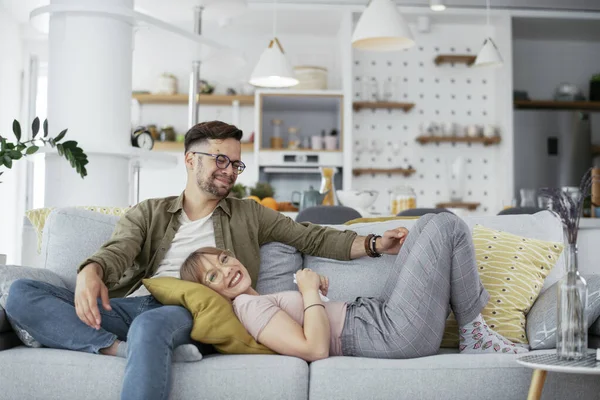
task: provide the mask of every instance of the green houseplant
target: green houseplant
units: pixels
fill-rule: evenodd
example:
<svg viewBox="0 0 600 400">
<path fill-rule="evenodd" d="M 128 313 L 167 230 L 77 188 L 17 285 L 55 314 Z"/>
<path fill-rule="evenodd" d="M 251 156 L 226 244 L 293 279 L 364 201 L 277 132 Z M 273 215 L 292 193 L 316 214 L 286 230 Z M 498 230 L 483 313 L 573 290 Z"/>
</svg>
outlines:
<svg viewBox="0 0 600 400">
<path fill-rule="evenodd" d="M 13 122 L 12 128 L 16 141 L 11 141 L 0 135 L 0 167 L 11 169 L 14 162 L 19 160 L 27 156 L 35 154 L 39 150 L 41 146 L 50 146 L 57 149 L 59 155 L 67 159 L 79 175 L 83 178 L 88 175 L 85 167 L 88 163 L 87 156 L 79 146 L 77 142 L 72 140 L 61 142 L 67 132 L 67 128 L 54 137 L 50 137 L 48 130 L 48 121 L 45 120 L 42 127 L 43 134 L 38 136 L 40 132 L 40 120 L 36 117 L 32 124 L 32 138 L 29 140 L 22 140 L 22 132 L 20 124 L 16 119 Z M 4 172 L 0 170 L 0 176 Z"/>
</svg>

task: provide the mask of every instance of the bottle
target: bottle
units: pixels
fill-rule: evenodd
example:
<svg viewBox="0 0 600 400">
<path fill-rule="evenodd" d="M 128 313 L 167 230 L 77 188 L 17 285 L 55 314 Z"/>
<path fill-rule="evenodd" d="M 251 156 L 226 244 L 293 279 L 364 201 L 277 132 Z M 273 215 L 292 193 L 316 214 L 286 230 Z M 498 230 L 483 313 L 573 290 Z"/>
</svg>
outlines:
<svg viewBox="0 0 600 400">
<path fill-rule="evenodd" d="M 299 148 L 300 144 L 300 140 L 298 132 L 298 128 L 292 126 L 288 128 L 288 148 L 294 150 Z"/>
<path fill-rule="evenodd" d="M 270 140 L 270 145 L 272 149 L 282 149 L 283 147 L 283 139 L 281 135 L 281 126 L 283 122 L 282 120 L 278 119 L 272 119 L 271 123 L 273 127 L 272 136 Z"/>
<path fill-rule="evenodd" d="M 400 186 L 394 190 L 391 194 L 390 201 L 390 210 L 392 215 L 396 215 L 401 212 L 410 209 L 416 208 L 416 194 L 413 189 L 409 186 Z"/>
</svg>

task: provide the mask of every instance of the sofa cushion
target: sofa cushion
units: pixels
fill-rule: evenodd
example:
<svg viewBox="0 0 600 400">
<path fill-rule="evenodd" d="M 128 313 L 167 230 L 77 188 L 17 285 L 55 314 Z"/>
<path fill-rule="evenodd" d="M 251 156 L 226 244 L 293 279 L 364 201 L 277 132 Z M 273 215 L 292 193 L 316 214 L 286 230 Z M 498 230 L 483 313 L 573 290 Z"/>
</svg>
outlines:
<svg viewBox="0 0 600 400">
<path fill-rule="evenodd" d="M 285 291 L 296 290 L 296 286 L 293 282 L 293 274 L 298 270 L 302 268 L 303 259 L 302 254 L 293 247 L 279 242 L 271 242 L 260 247 L 260 267 L 256 289 L 259 294 L 270 294 Z"/>
<path fill-rule="evenodd" d="M 519 400 L 526 399 L 531 380 L 532 371 L 516 362 L 518 355 L 502 354 L 442 354 L 433 356 L 403 360 L 374 359 L 355 357 L 333 357 L 311 363 L 309 400 L 328 400 L 333 399 L 356 400 L 372 399 L 385 400 L 427 400 L 450 399 L 473 400 L 488 399 Z M 544 388 L 544 399 L 597 399 L 600 392 L 600 380 L 593 375 L 549 373 Z M 538 354 L 553 353 L 553 349 L 539 352 Z"/>
<path fill-rule="evenodd" d="M 561 282 L 557 282 L 555 285 L 545 292 L 538 298 L 527 316 L 527 323 L 526 328 L 530 346 L 533 349 L 548 349 L 556 347 L 556 343 L 558 291 L 557 285 Z M 600 316 L 600 275 L 587 275 L 584 277 L 588 286 L 588 291 L 587 306 L 585 311 L 587 318 L 588 327 L 590 327 L 590 333 L 596 335 L 600 334 L 597 328 L 600 323 L 600 320 L 596 321 Z"/>
<path fill-rule="evenodd" d="M 43 267 L 58 274 L 70 290 L 74 291 L 78 267 L 80 263 L 97 251 L 111 236 L 119 216 L 107 215 L 101 213 L 75 208 L 63 208 L 53 210 L 48 216 L 45 222 L 42 246 L 42 251 L 44 259 Z"/>
<path fill-rule="evenodd" d="M 12 331 L 12 328 L 8 321 L 4 308 L 0 305 L 0 333 L 8 332 Z"/>
<path fill-rule="evenodd" d="M 2 382 L 2 393 L 0 397 L 4 399 L 51 399 L 70 400 L 93 399 L 119 399 L 121 390 L 126 360 L 121 358 L 71 351 L 44 348 L 36 349 L 18 347 L 0 353 L 0 365 L 11 368 L 0 368 L 0 382 Z M 297 400 L 306 400 L 308 396 L 308 365 L 303 360 L 293 357 L 269 355 L 210 355 L 203 358 L 202 362 L 188 363 L 175 363 L 173 367 L 171 400 L 207 399 L 218 400 L 227 400 L 241 398 L 248 400 L 276 399 Z"/>
<path fill-rule="evenodd" d="M 19 279 L 30 279 L 48 283 L 64 289 L 65 285 L 59 276 L 52 271 L 39 268 L 26 267 L 9 265 L 0 265 L 0 307 L 4 310 L 8 297 L 10 288 L 13 282 Z M 27 331 L 18 325 L 8 317 L 9 322 L 22 342 L 28 346 L 33 347 L 41 347 L 41 344 L 34 339 Z"/>
<path fill-rule="evenodd" d="M 562 253 L 563 243 L 542 241 L 487 228 L 477 224 L 473 230 L 473 241 L 475 249 L 478 272 L 483 285 L 490 295 L 490 300 L 481 312 L 487 324 L 495 331 L 515 343 L 528 343 L 525 330 L 526 316 L 539 294 L 545 279 Z M 459 347 L 458 331 L 458 324 L 452 314 L 447 321 L 442 343 L 442 347 Z"/>
<path fill-rule="evenodd" d="M 195 340 L 202 343 L 211 344 L 221 353 L 230 354 L 274 354 L 271 350 L 255 341 L 236 316 L 230 302 L 213 290 L 201 284 L 170 277 L 158 277 L 160 278 L 144 279 L 143 283 L 151 294 L 161 303 L 167 305 L 180 305 L 189 310 L 193 317 L 193 326 L 190 336 Z"/>
</svg>

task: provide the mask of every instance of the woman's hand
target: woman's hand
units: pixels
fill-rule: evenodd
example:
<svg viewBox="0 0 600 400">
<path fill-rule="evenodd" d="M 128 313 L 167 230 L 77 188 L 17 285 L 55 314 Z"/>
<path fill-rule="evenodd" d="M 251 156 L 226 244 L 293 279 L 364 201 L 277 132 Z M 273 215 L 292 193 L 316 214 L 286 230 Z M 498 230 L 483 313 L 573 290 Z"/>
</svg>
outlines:
<svg viewBox="0 0 600 400">
<path fill-rule="evenodd" d="M 319 275 L 320 279 L 320 284 L 319 289 L 325 297 L 326 296 L 327 296 L 328 291 L 329 283 L 328 277 L 321 275 Z"/>
<path fill-rule="evenodd" d="M 296 271 L 296 279 L 299 291 L 303 294 L 313 291 L 317 292 L 320 288 L 321 284 L 321 278 L 318 274 L 307 268 Z"/>
<path fill-rule="evenodd" d="M 395 229 L 389 230 L 384 232 L 382 238 L 379 238 L 376 244 L 376 248 L 377 252 L 384 254 L 389 254 L 394 255 L 398 254 L 408 235 L 409 231 L 405 227 L 400 227 Z"/>
</svg>

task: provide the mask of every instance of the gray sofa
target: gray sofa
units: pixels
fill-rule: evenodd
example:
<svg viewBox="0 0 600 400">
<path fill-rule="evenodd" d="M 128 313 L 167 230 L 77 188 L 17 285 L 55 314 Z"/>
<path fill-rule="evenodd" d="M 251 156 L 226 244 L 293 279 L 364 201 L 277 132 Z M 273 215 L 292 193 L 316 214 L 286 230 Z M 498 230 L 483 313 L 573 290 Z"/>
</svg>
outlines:
<svg viewBox="0 0 600 400">
<path fill-rule="evenodd" d="M 524 399 L 527 395 L 532 371 L 515 363 L 516 355 L 459 355 L 455 349 L 441 349 L 439 355 L 411 360 L 386 360 L 345 357 L 334 357 L 309 364 L 297 358 L 274 355 L 208 355 L 201 362 L 174 364 L 172 399 L 381 399 Z M 0 399 L 118 399 L 126 360 L 113 357 L 60 350 L 19 346 L 0 307 Z M 300 255 L 287 246 L 275 243 L 263 246 L 261 268 L 258 285 L 259 293 L 293 289 L 292 273 L 303 264 L 330 277 L 330 298 L 337 300 L 350 300 L 358 296 L 377 296 L 380 292 L 392 257 L 356 260 L 345 263 Z M 76 265 L 99 246 L 110 234 L 116 218 L 92 212 L 72 209 L 58 209 L 51 213 L 44 227 L 41 267 L 56 272 L 68 287 L 74 287 Z M 471 228 L 476 223 L 529 237 L 558 241 L 562 240 L 562 228 L 549 212 L 533 215 L 464 218 Z M 600 392 L 600 380 L 593 376 L 549 373 L 544 390 L 543 399 L 597 399 Z M 357 230 L 360 234 L 380 232 L 402 224 L 410 229 L 414 220 L 362 224 L 335 228 Z M 556 282 L 564 269 L 563 257 L 546 280 L 544 289 Z"/>
</svg>

